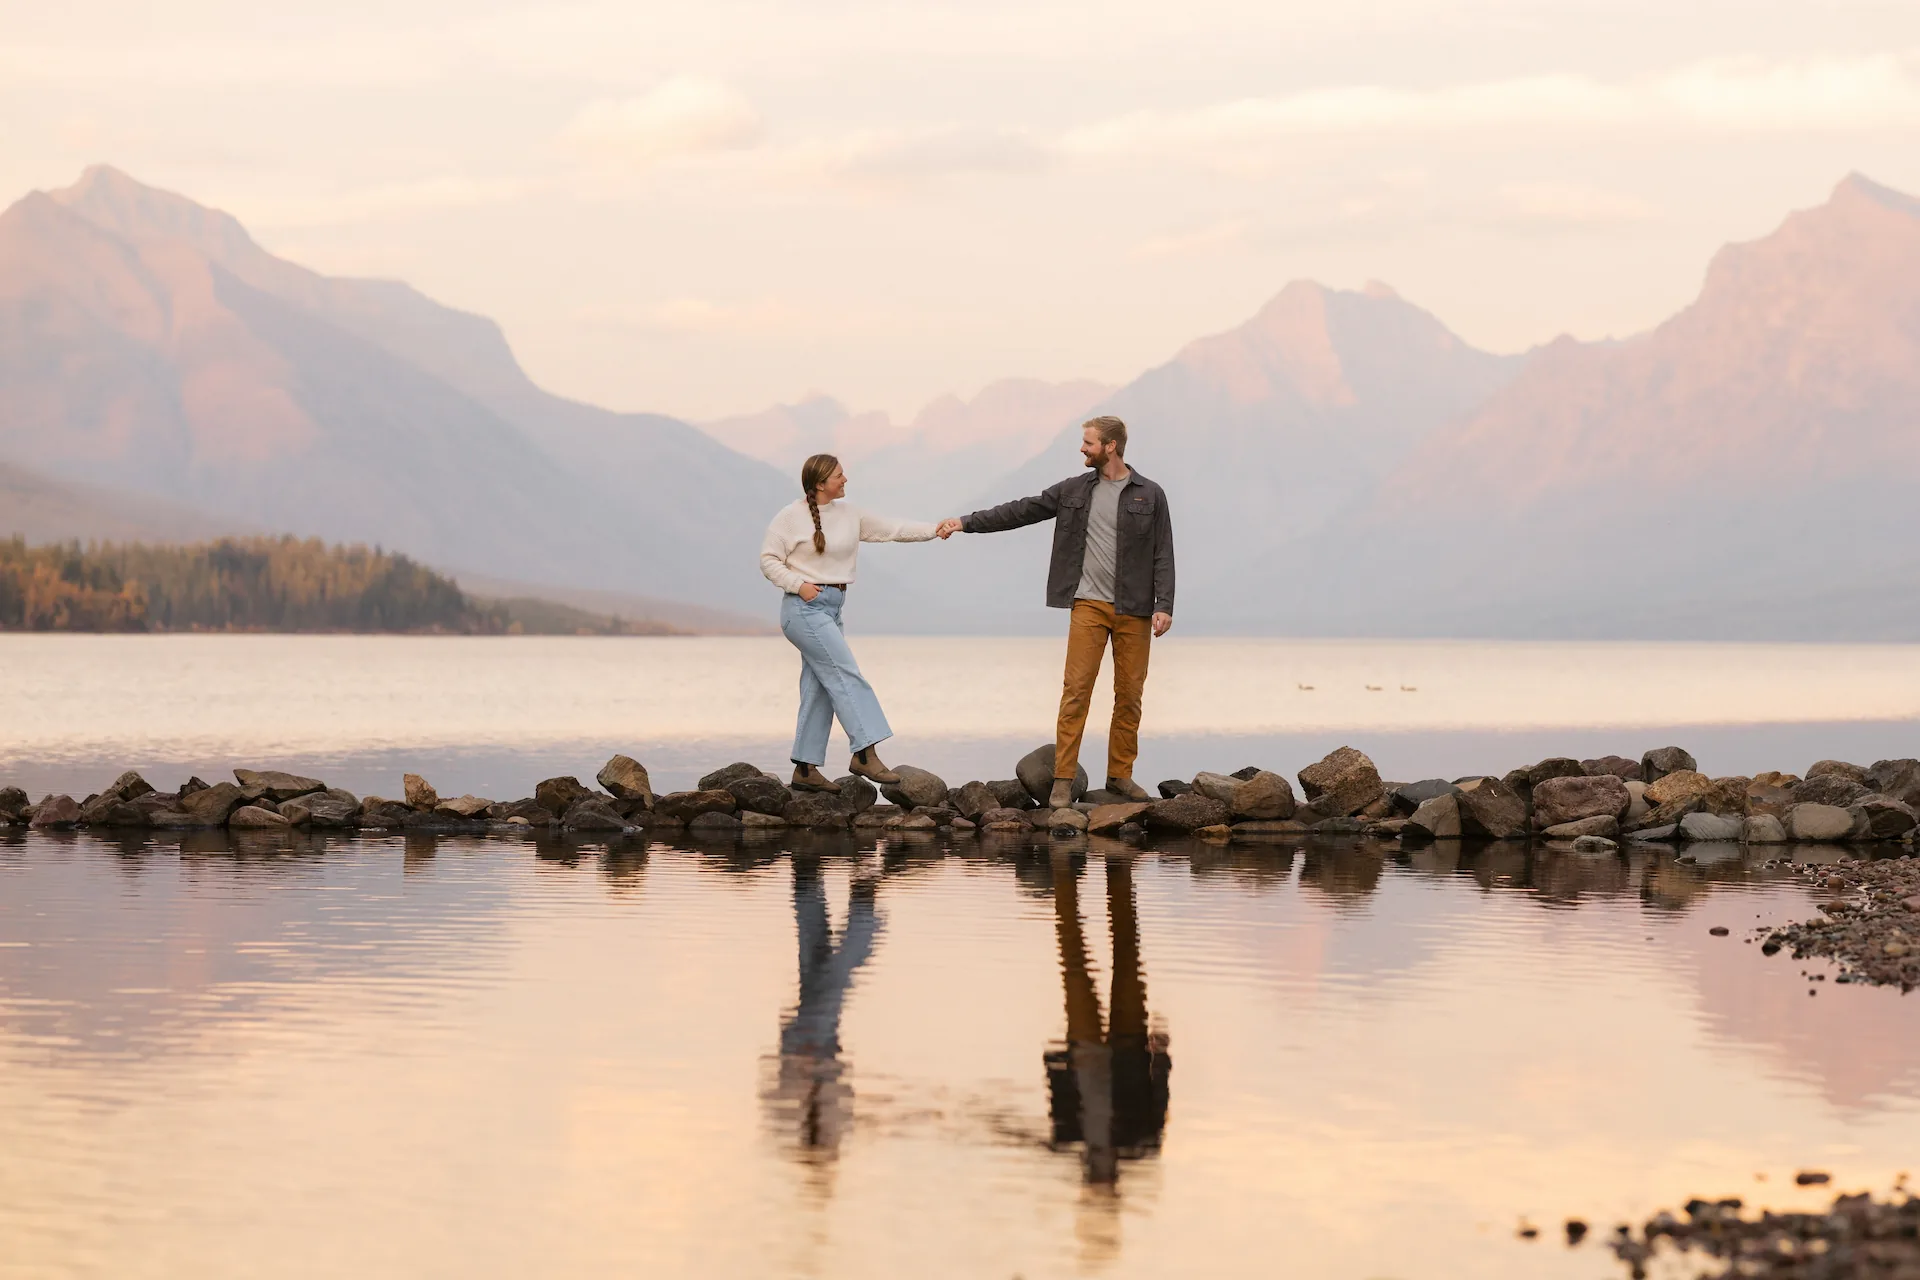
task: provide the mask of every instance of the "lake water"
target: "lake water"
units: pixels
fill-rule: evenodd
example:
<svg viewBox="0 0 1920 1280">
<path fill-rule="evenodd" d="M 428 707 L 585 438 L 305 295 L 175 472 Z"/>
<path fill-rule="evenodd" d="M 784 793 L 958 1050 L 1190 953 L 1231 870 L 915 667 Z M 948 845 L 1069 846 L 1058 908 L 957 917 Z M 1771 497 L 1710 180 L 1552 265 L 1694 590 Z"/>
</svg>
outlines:
<svg viewBox="0 0 1920 1280">
<path fill-rule="evenodd" d="M 1810 1207 L 1831 1191 L 1793 1188 L 1795 1170 L 1822 1167 L 1845 1189 L 1888 1188 L 1920 1151 L 1920 1005 L 1894 991 L 1834 984 L 1747 941 L 1754 928 L 1813 912 L 1801 880 L 1728 851 L 1588 857 L 1512 846 L 1406 852 L 1378 842 L 1132 848 L 1112 841 L 773 838 L 708 846 L 367 837 L 33 834 L 0 831 L 0 1276 L 1012 1276 L 1595 1277 L 1620 1274 L 1606 1254 L 1551 1242 L 1568 1215 L 1607 1225 L 1703 1194 Z M 414 768 L 446 790 L 515 797 L 556 771 L 588 776 L 614 750 L 636 754 L 668 788 L 730 759 L 784 760 L 796 663 L 780 640 L 0 636 L 0 783 L 85 794 L 130 765 L 164 785 L 240 764 L 292 768 L 386 795 Z M 1404 779 L 1680 742 L 1712 773 L 1920 753 L 1920 649 L 1908 647 L 1352 644 L 1171 639 L 1153 655 L 1142 777 L 1263 763 L 1289 771 L 1350 740 Z M 1055 642 L 860 638 L 856 646 L 900 733 L 889 755 L 961 779 L 1006 776 L 1016 754 L 1049 737 L 1060 655 Z"/>
</svg>

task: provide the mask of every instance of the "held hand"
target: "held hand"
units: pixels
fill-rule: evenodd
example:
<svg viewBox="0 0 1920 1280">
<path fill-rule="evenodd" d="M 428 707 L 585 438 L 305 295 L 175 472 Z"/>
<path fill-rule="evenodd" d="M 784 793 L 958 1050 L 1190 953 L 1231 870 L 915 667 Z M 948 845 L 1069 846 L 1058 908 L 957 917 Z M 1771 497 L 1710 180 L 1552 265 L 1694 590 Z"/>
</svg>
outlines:
<svg viewBox="0 0 1920 1280">
<path fill-rule="evenodd" d="M 963 526 L 963 521 L 958 518 L 948 518 L 941 521 L 936 527 L 935 536 L 943 540 L 948 540 L 953 533 L 961 531 Z"/>
<path fill-rule="evenodd" d="M 1157 612 L 1152 617 L 1152 635 L 1157 638 L 1165 635 L 1172 625 L 1172 619 L 1170 614 Z"/>
<path fill-rule="evenodd" d="M 811 602 L 820 594 L 821 589 L 818 585 L 811 583 L 804 583 L 797 593 L 804 601 Z"/>
</svg>

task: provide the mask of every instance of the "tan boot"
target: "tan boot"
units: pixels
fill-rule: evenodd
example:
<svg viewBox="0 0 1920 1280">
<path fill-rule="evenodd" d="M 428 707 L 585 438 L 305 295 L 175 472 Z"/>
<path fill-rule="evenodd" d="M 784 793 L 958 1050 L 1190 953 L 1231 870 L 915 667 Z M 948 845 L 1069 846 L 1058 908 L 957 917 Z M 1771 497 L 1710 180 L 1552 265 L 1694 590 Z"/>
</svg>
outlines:
<svg viewBox="0 0 1920 1280">
<path fill-rule="evenodd" d="M 850 772 L 880 785 L 897 785 L 901 780 L 898 774 L 890 769 L 882 762 L 873 748 L 869 747 L 855 754 L 850 761 Z"/>
<path fill-rule="evenodd" d="M 1110 792 L 1123 796 L 1128 800 L 1137 802 L 1149 800 L 1148 794 L 1130 778 L 1108 777 L 1105 788 Z"/>
<path fill-rule="evenodd" d="M 790 785 L 793 790 L 837 793 L 840 789 L 839 784 L 826 777 L 815 765 L 796 763 Z"/>
<path fill-rule="evenodd" d="M 1049 800 L 1049 809 L 1056 810 L 1072 807 L 1072 779 L 1056 779 L 1052 785 Z"/>
</svg>

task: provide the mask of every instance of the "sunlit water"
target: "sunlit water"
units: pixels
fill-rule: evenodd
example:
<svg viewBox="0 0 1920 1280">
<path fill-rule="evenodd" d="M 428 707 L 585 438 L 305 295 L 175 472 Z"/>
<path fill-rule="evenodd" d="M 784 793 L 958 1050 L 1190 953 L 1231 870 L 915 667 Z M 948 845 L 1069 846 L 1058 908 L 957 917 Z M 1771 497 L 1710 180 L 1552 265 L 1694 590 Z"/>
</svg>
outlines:
<svg viewBox="0 0 1920 1280">
<path fill-rule="evenodd" d="M 1619 1274 L 1604 1254 L 1550 1242 L 1565 1215 L 1602 1224 L 1707 1193 L 1807 1205 L 1793 1172 L 1825 1167 L 1843 1187 L 1887 1187 L 1920 1150 L 1920 1018 L 1898 992 L 1821 983 L 1743 939 L 1753 926 L 1809 910 L 1800 882 L 1754 866 L 1502 849 L 1405 855 L 1384 845 L 1131 849 L 1114 842 L 731 843 L 709 849 L 417 839 L 103 838 L 0 835 L 0 1274 L 9 1277 L 1023 1276 L 1590 1277 Z M 1549 1228 L 1541 1243 L 1515 1239 L 1522 1218 Z"/>
</svg>

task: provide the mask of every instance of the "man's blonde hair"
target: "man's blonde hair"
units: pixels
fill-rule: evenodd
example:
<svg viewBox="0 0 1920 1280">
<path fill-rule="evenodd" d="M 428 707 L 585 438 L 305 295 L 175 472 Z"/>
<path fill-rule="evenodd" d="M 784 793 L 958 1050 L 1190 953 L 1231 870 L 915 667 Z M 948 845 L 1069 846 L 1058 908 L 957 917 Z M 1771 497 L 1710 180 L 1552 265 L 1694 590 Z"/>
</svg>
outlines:
<svg viewBox="0 0 1920 1280">
<path fill-rule="evenodd" d="M 1083 428 L 1094 428 L 1102 442 L 1115 448 L 1120 455 L 1124 456 L 1127 439 L 1127 429 L 1125 424 L 1118 416 L 1104 415 L 1090 419 L 1083 424 Z"/>
</svg>

